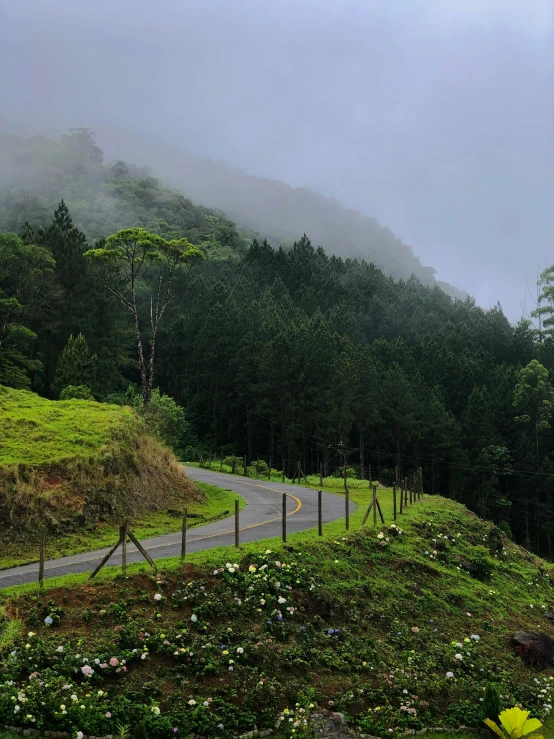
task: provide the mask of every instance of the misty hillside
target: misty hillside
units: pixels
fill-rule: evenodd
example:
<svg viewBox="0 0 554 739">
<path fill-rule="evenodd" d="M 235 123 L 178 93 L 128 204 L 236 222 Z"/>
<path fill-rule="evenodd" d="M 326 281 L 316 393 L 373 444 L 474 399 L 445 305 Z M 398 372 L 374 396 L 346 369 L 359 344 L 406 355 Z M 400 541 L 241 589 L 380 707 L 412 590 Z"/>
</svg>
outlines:
<svg viewBox="0 0 554 739">
<path fill-rule="evenodd" d="M 224 258 L 244 252 L 251 242 L 250 234 L 239 234 L 234 225 L 222 213 L 195 205 L 181 194 L 163 187 L 147 167 L 139 167 L 119 161 L 114 164 L 103 165 L 103 153 L 87 130 L 78 129 L 61 137 L 59 144 L 45 137 L 22 138 L 11 134 L 0 134 L 0 231 L 20 232 L 27 221 L 36 228 L 50 223 L 53 210 L 62 199 L 69 205 L 73 219 L 91 242 L 120 229 L 139 225 L 168 239 L 185 237 L 211 255 Z"/>
<path fill-rule="evenodd" d="M 182 150 L 143 140 L 139 137 L 116 135 L 111 154 L 134 160 L 142 160 L 141 152 L 146 149 L 157 174 L 195 201 L 223 210 L 242 227 L 259 232 L 274 246 L 282 245 L 289 246 L 303 233 L 307 233 L 313 242 L 322 245 L 327 253 L 366 260 L 396 279 L 408 279 L 414 274 L 425 286 L 437 285 L 451 296 L 463 300 L 467 297 L 467 293 L 434 278 L 436 270 L 432 267 L 423 265 L 412 249 L 374 219 L 342 206 L 337 201 L 306 188 L 294 188 L 278 180 L 256 177 L 222 163 L 194 156 Z M 106 134 L 108 140 L 114 135 L 111 131 Z"/>
<path fill-rule="evenodd" d="M 59 143 L 44 137 L 25 138 L 5 133 L 0 135 L 0 223 L 2 230 L 19 231 L 26 220 L 39 224 L 47 222 L 54 207 L 61 198 L 65 199 L 76 222 L 92 240 L 112 231 L 138 223 L 151 230 L 176 236 L 185 231 L 192 242 L 200 243 L 216 233 L 218 242 L 237 248 L 238 236 L 232 224 L 220 211 L 225 211 L 241 228 L 246 239 L 240 239 L 242 247 L 257 232 L 273 244 L 288 247 L 305 232 L 329 254 L 361 259 L 374 264 L 395 279 L 409 279 L 413 274 L 424 284 L 430 286 L 436 284 L 453 297 L 464 299 L 466 294 L 443 282 L 435 282 L 434 268 L 423 265 L 410 248 L 375 221 L 305 188 L 293 188 L 279 181 L 253 177 L 219 163 L 194 157 L 179 151 L 156 149 L 153 153 L 155 172 L 172 186 L 180 189 L 187 198 L 217 210 L 195 210 L 190 202 L 175 193 L 165 192 L 160 208 L 161 190 L 149 167 L 138 167 L 127 163 L 103 164 L 103 152 L 83 135 L 63 135 Z M 121 141 L 119 159 L 139 158 L 139 152 Z M 172 216 L 168 214 L 167 198 L 173 201 L 171 206 Z M 175 208 L 182 214 L 175 222 Z M 129 181 L 136 182 L 136 187 L 129 187 Z"/>
</svg>

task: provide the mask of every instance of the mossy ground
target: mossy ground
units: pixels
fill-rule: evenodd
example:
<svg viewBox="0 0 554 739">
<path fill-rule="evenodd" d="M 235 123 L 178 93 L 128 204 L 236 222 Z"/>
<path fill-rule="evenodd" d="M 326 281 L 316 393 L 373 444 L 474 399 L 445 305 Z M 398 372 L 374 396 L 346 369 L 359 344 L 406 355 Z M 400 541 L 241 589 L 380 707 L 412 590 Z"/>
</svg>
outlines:
<svg viewBox="0 0 554 739">
<path fill-rule="evenodd" d="M 71 688 L 86 707 L 89 733 L 109 733 L 110 719 L 104 718 L 106 704 L 96 697 L 98 689 L 108 691 L 111 716 L 133 723 L 146 716 L 150 737 L 168 736 L 173 731 L 226 736 L 216 727 L 221 723 L 231 732 L 273 726 L 279 711 L 315 704 L 341 711 L 364 732 L 384 737 L 413 727 L 480 725 L 480 699 L 487 681 L 499 682 L 505 707 L 520 702 L 537 716 L 546 716 L 551 699 L 553 670 L 526 665 L 509 647 L 509 637 L 516 629 L 536 629 L 554 635 L 554 629 L 542 613 L 554 603 L 553 567 L 499 536 L 499 531 L 452 501 L 430 496 L 411 507 L 397 522 L 405 533 L 396 537 L 388 525 L 360 529 L 359 512 L 352 516 L 352 531 L 344 532 L 344 521 L 326 525 L 322 540 L 313 531 L 291 535 L 286 545 L 276 540 L 191 554 L 185 566 L 176 560 L 158 561 L 158 575 L 148 572 L 144 565 L 131 565 L 125 578 L 110 569 L 94 584 L 82 584 L 82 575 L 57 581 L 38 594 L 37 587 L 24 586 L 1 593 L 6 609 L 23 620 L 23 629 L 35 632 L 28 655 L 22 642 L 5 670 L 10 679 L 26 682 L 30 655 L 35 669 L 71 682 Z M 113 656 L 127 660 L 125 673 L 97 670 L 90 679 L 81 675 L 82 658 L 108 660 Z M 74 713 L 68 718 L 47 707 L 44 715 L 52 728 L 76 727 Z M 491 578 L 483 582 L 465 572 L 459 558 L 480 563 Z M 45 690 L 39 694 L 48 707 L 61 699 Z M 43 622 L 50 612 L 61 620 L 48 628 Z M 65 656 L 59 665 L 54 655 L 61 644 Z M 241 565 L 233 574 L 225 563 Z M 387 518 L 387 492 L 381 492 Z"/>
</svg>

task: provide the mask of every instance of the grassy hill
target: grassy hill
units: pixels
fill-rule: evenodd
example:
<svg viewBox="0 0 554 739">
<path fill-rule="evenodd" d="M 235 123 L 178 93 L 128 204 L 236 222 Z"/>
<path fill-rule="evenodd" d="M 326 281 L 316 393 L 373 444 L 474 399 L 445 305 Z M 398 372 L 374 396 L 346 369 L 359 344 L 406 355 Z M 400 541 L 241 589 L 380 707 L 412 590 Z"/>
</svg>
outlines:
<svg viewBox="0 0 554 739">
<path fill-rule="evenodd" d="M 73 400 L 52 402 L 31 392 L 16 390 L 0 386 L 0 467 L 23 464 L 31 467 L 96 456 L 115 438 L 122 438 L 137 428 L 137 417 L 130 408 L 91 402 L 84 400 Z"/>
<path fill-rule="evenodd" d="M 93 533 L 99 523 L 120 523 L 123 517 L 135 518 L 145 513 L 203 499 L 203 492 L 188 479 L 172 452 L 146 433 L 138 416 L 129 408 L 83 400 L 51 401 L 29 392 L 0 387 L 0 555 L 0 567 L 29 559 L 29 546 L 36 548 L 39 525 L 46 523 L 49 543 L 69 534 Z M 101 537 L 90 536 L 92 543 L 102 547 Z"/>
<path fill-rule="evenodd" d="M 503 537 L 499 530 L 450 500 L 427 496 L 396 521 L 402 532 L 389 525 L 344 533 L 339 522 L 328 525 L 321 541 L 310 532 L 292 535 L 285 546 L 275 540 L 194 554 L 186 565 L 168 559 L 156 576 L 135 564 L 125 578 L 110 570 L 92 586 L 81 575 L 57 583 L 40 595 L 30 585 L 1 593 L 2 603 L 11 619 L 11 638 L 4 641 L 3 692 L 0 696 L 0 722 L 101 735 L 115 733 L 118 721 L 135 729 L 144 721 L 149 738 L 177 735 L 228 736 L 254 729 L 273 729 L 280 716 L 278 735 L 308 736 L 302 718 L 316 706 L 342 711 L 362 733 L 383 737 L 428 727 L 480 726 L 483 691 L 488 682 L 498 682 L 504 708 L 519 703 L 543 719 L 550 713 L 553 667 L 529 664 L 511 649 L 509 638 L 517 629 L 536 629 L 554 636 L 554 630 L 546 615 L 554 600 L 552 587 L 554 568 Z M 22 692 L 27 703 L 14 715 L 14 706 Z M 14 635 L 17 613 L 21 636 Z"/>
</svg>

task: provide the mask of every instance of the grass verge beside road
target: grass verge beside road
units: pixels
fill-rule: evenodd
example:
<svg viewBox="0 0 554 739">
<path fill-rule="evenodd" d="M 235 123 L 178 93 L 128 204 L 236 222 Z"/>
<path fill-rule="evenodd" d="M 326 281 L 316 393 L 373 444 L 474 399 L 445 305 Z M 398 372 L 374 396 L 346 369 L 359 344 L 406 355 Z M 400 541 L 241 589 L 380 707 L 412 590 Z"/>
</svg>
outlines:
<svg viewBox="0 0 554 739">
<path fill-rule="evenodd" d="M 106 522 L 84 527 L 81 531 L 57 538 L 46 538 L 46 556 L 48 560 L 95 550 L 113 545 L 119 536 L 119 526 Z M 245 503 L 243 498 L 233 491 L 205 483 L 194 482 L 205 494 L 206 500 L 202 502 L 188 502 L 189 519 L 188 528 L 196 527 L 225 517 L 234 513 L 234 500 L 239 499 L 239 508 L 243 510 Z M 139 540 L 176 532 L 181 529 L 183 511 L 180 504 L 178 508 L 151 512 L 135 520 L 129 520 L 129 526 Z M 2 548 L 0 556 L 0 570 L 38 561 L 39 553 L 37 545 L 30 545 L 22 554 L 20 542 L 8 543 Z"/>
</svg>

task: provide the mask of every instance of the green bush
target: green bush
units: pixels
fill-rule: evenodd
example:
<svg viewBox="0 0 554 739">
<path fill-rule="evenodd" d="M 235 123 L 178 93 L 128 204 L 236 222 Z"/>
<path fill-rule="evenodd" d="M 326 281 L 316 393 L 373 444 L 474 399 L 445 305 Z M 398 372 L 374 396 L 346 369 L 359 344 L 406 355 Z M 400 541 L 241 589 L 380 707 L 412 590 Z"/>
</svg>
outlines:
<svg viewBox="0 0 554 739">
<path fill-rule="evenodd" d="M 229 466 L 232 470 L 233 466 L 233 458 L 235 461 L 235 473 L 240 475 L 244 474 L 243 459 L 239 457 L 230 455 L 231 456 L 226 456 L 223 460 L 223 464 Z"/>
<path fill-rule="evenodd" d="M 484 582 L 489 581 L 492 575 L 494 565 L 492 560 L 490 558 L 488 550 L 482 546 L 475 547 L 475 552 L 473 556 L 470 560 L 471 562 L 476 568 L 475 572 L 471 574 L 478 579 Z"/>
<path fill-rule="evenodd" d="M 87 400 L 93 400 L 94 398 L 92 392 L 89 387 L 82 385 L 70 385 L 63 388 L 60 393 L 59 399 L 62 400 L 76 399 Z"/>
<path fill-rule="evenodd" d="M 262 477 L 266 478 L 268 476 L 269 470 L 268 464 L 263 460 L 257 460 L 248 467 L 248 472 L 249 476 L 254 477 Z"/>
<path fill-rule="evenodd" d="M 510 525 L 507 521 L 504 520 L 498 523 L 498 528 L 509 540 L 513 540 L 513 536 L 512 531 Z"/>
</svg>

